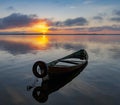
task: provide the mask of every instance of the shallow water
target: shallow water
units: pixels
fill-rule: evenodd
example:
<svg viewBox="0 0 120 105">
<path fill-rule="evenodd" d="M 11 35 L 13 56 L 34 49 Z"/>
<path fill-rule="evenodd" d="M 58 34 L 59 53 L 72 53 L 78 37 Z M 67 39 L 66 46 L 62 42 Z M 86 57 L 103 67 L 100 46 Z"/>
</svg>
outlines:
<svg viewBox="0 0 120 105">
<path fill-rule="evenodd" d="M 45 61 L 47 63 L 54 60 L 58 59 L 81 49 L 84 49 L 88 52 L 89 58 L 88 64 L 84 70 L 77 76 L 60 89 L 54 91 L 48 95 L 48 100 L 47 98 L 43 105 L 57 105 L 55 104 L 64 105 L 119 105 L 120 89 L 120 36 L 112 35 L 111 36 L 107 35 L 102 35 L 94 36 L 96 35 L 76 36 L 64 36 L 66 35 L 60 36 L 27 36 L 23 35 L 15 36 L 9 36 L 1 35 L 0 38 L 0 105 L 38 105 L 41 103 L 32 96 L 33 89 L 27 91 L 27 87 L 35 82 L 35 78 L 32 72 L 32 67 L 35 62 L 39 60 Z M 41 79 L 39 79 L 35 86 L 41 86 Z"/>
</svg>

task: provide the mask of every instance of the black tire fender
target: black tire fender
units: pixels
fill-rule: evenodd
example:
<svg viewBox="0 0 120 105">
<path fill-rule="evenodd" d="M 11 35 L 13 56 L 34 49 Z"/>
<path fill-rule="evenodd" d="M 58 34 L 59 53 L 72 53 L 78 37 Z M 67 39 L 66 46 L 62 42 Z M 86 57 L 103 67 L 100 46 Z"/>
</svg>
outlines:
<svg viewBox="0 0 120 105">
<path fill-rule="evenodd" d="M 36 77 L 41 78 L 45 77 L 47 74 L 48 68 L 46 63 L 42 61 L 38 61 L 36 62 L 35 62 L 32 69 L 33 73 Z M 37 69 L 37 68 L 39 67 L 40 68 L 39 73 Z"/>
</svg>

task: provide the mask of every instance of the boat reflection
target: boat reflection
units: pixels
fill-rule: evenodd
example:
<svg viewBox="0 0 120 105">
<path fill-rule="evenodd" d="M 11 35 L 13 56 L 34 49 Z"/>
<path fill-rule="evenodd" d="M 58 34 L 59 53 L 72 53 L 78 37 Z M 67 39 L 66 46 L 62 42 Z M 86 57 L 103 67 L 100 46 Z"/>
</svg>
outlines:
<svg viewBox="0 0 120 105">
<path fill-rule="evenodd" d="M 86 61 L 81 67 L 76 70 L 72 72 L 67 75 L 60 77 L 61 76 L 54 78 L 48 78 L 50 79 L 46 81 L 45 82 L 43 78 L 40 86 L 35 86 L 35 83 L 34 86 L 30 86 L 26 88 L 29 90 L 32 88 L 34 88 L 32 92 L 32 95 L 34 99 L 40 103 L 44 103 L 48 100 L 48 96 L 52 93 L 58 90 L 63 87 L 68 83 L 71 81 L 82 72 L 87 65 L 88 63 L 88 61 Z"/>
</svg>

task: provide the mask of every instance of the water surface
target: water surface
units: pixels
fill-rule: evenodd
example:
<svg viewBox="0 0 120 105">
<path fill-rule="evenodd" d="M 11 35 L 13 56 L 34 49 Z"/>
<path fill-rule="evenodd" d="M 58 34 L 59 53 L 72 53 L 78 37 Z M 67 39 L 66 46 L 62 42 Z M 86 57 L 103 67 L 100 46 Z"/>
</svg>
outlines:
<svg viewBox="0 0 120 105">
<path fill-rule="evenodd" d="M 12 36 L 1 35 L 0 38 L 0 91 L 1 95 L 0 96 L 0 105 L 38 105 L 44 103 L 40 103 L 33 98 L 32 93 L 33 89 L 27 92 L 27 86 L 33 83 L 35 79 L 34 75 L 32 73 L 32 67 L 34 63 L 39 60 L 42 60 L 48 63 L 49 62 L 65 56 L 81 49 L 85 49 L 88 53 L 89 57 L 89 61 L 87 67 L 76 77 L 72 81 L 68 83 L 63 87 L 56 91 L 50 94 L 47 100 L 44 104 L 47 105 L 57 105 L 55 104 L 64 105 L 119 105 L 120 89 L 120 51 L 120 36 L 112 35 L 113 36 L 105 35 L 106 36 L 101 35 L 95 36 L 96 35 L 77 36 L 79 35 L 73 36 L 64 36 L 66 35 L 60 36 L 61 35 L 53 36 L 29 36 L 21 35 L 17 36 Z M 41 79 L 39 79 L 38 83 L 35 85 L 40 86 L 41 84 Z"/>
</svg>

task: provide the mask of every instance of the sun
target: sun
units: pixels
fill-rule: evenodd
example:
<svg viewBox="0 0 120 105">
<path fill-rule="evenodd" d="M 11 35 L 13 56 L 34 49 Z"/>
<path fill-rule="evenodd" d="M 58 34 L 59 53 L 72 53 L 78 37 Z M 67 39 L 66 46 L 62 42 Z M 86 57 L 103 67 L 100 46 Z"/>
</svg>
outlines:
<svg viewBox="0 0 120 105">
<path fill-rule="evenodd" d="M 46 34 L 48 32 L 49 28 L 48 23 L 45 21 L 41 21 L 37 23 L 35 23 L 37 24 L 33 26 L 35 27 L 33 27 L 36 32 L 41 32 L 42 34 Z"/>
</svg>

